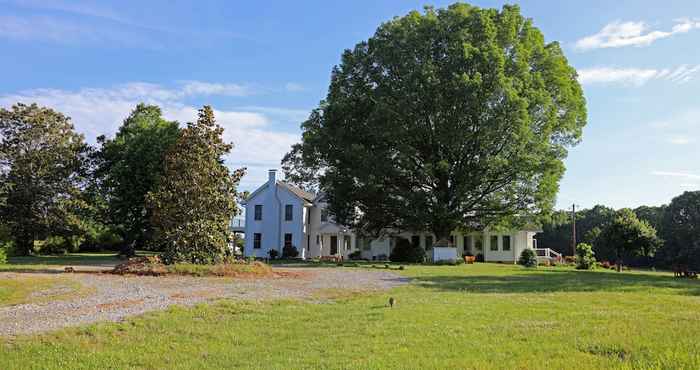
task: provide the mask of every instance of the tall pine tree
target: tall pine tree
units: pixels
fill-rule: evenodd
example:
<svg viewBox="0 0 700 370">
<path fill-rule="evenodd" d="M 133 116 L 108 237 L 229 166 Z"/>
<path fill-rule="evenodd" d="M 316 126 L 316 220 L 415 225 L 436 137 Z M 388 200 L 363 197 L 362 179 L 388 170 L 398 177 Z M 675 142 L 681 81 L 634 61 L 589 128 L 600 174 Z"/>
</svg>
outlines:
<svg viewBox="0 0 700 370">
<path fill-rule="evenodd" d="M 147 200 L 152 213 L 151 223 L 155 230 L 156 241 L 161 244 L 165 251 L 163 256 L 166 263 L 185 262 L 205 264 L 219 262 L 231 238 L 229 227 L 231 218 L 239 212 L 236 202 L 236 191 L 238 183 L 245 172 L 245 167 L 231 172 L 223 163 L 223 156 L 230 152 L 232 145 L 223 141 L 223 128 L 216 124 L 212 107 L 204 106 L 199 112 L 197 123 L 189 123 L 175 143 L 166 154 L 164 166 L 164 174 L 161 178 L 156 191 L 149 193 Z"/>
</svg>

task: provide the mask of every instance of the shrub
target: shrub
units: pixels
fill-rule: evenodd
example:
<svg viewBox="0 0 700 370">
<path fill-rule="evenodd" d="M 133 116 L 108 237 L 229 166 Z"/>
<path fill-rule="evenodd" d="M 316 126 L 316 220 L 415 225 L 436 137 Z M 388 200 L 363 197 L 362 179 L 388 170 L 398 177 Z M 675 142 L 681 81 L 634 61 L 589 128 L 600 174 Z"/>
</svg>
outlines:
<svg viewBox="0 0 700 370">
<path fill-rule="evenodd" d="M 7 254 L 4 248 L 0 248 L 0 265 L 6 264 L 7 262 Z"/>
<path fill-rule="evenodd" d="M 521 254 L 518 263 L 524 267 L 533 268 L 537 267 L 538 263 L 537 261 L 537 257 L 535 253 L 532 249 L 525 249 Z"/>
<path fill-rule="evenodd" d="M 358 250 L 358 251 L 353 252 L 348 255 L 348 258 L 351 260 L 360 260 L 361 258 L 361 251 Z"/>
<path fill-rule="evenodd" d="M 296 258 L 299 254 L 299 252 L 297 248 L 291 245 L 286 245 L 283 247 L 282 256 L 284 258 Z"/>
<path fill-rule="evenodd" d="M 436 261 L 432 264 L 437 265 L 450 265 L 455 266 L 459 264 L 459 263 L 464 260 L 454 259 L 451 259 L 447 260 L 442 260 Z"/>
<path fill-rule="evenodd" d="M 484 262 L 484 255 L 480 253 L 479 252 L 476 256 L 476 262 Z"/>
<path fill-rule="evenodd" d="M 402 238 L 398 238 L 396 244 L 389 257 L 391 261 L 396 262 L 418 263 L 422 263 L 425 259 L 425 253 L 423 249 L 419 246 L 412 244 L 408 239 Z"/>
<path fill-rule="evenodd" d="M 277 250 L 272 249 L 268 251 L 268 252 L 270 259 L 276 259 L 278 257 L 279 253 Z"/>
<path fill-rule="evenodd" d="M 590 270 L 596 268 L 596 260 L 591 245 L 584 243 L 579 243 L 576 248 L 576 269 L 585 270 Z"/>
</svg>

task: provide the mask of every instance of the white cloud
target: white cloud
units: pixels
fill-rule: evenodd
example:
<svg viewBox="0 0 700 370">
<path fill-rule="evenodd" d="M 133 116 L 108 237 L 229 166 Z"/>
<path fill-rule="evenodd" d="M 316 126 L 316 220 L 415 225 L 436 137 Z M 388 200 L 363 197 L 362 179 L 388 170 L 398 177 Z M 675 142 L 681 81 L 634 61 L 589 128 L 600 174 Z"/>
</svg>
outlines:
<svg viewBox="0 0 700 370">
<path fill-rule="evenodd" d="M 695 140 L 692 138 L 686 136 L 680 135 L 672 135 L 667 138 L 667 142 L 668 142 L 675 145 L 686 145 L 694 142 Z"/>
<path fill-rule="evenodd" d="M 143 102 L 160 106 L 166 119 L 177 120 L 182 124 L 196 120 L 198 107 L 187 104 L 184 99 L 188 97 L 221 94 L 225 95 L 239 92 L 238 88 L 229 89 L 232 85 L 190 81 L 179 85 L 191 88 L 170 88 L 155 84 L 139 82 L 127 83 L 108 88 L 84 88 L 76 90 L 42 89 L 34 89 L 12 94 L 0 95 L 0 107 L 8 107 L 18 102 L 33 103 L 53 108 L 70 116 L 77 131 L 85 134 L 88 141 L 93 143 L 98 135 L 112 136 L 123 121 L 139 102 Z M 273 112 L 280 109 L 259 107 L 258 111 L 248 110 L 214 110 L 217 121 L 224 129 L 224 140 L 234 143 L 234 148 L 226 159 L 227 164 L 232 167 L 248 166 L 253 176 L 246 176 L 243 183 L 252 188 L 265 180 L 266 169 L 279 167 L 281 158 L 289 150 L 290 146 L 300 140 L 300 134 L 275 130 L 271 126 L 274 116 L 266 114 L 266 109 Z"/>
<path fill-rule="evenodd" d="M 649 26 L 644 22 L 623 22 L 617 21 L 610 23 L 605 26 L 597 33 L 578 40 L 575 44 L 575 48 L 580 51 L 584 51 L 603 48 L 616 48 L 630 46 L 636 46 L 638 47 L 647 46 L 658 40 L 670 37 L 676 34 L 686 33 L 698 28 L 700 28 L 700 21 L 688 19 L 678 19 L 670 31 L 651 30 Z"/>
<path fill-rule="evenodd" d="M 681 187 L 684 188 L 696 189 L 700 189 L 700 183 L 682 183 L 678 185 Z"/>
<path fill-rule="evenodd" d="M 292 82 L 288 82 L 285 86 L 285 89 L 290 92 L 300 92 L 305 90 L 305 88 L 303 85 L 296 83 Z"/>
<path fill-rule="evenodd" d="M 700 70 L 700 65 L 694 66 L 683 65 L 673 69 L 652 69 L 630 68 L 598 67 L 600 68 L 587 68 L 578 70 L 579 82 L 585 85 L 598 84 L 619 84 L 638 87 L 644 85 L 650 81 L 655 80 L 665 81 L 677 84 L 683 84 L 692 80 Z"/>
<path fill-rule="evenodd" d="M 182 81 L 183 85 L 182 90 L 185 95 L 213 95 L 236 96 L 245 96 L 253 94 L 254 92 L 250 87 L 237 84 L 231 84 L 213 83 L 197 81 Z"/>
<path fill-rule="evenodd" d="M 700 180 L 700 175 L 695 174 L 687 172 L 680 172 L 660 171 L 654 171 L 650 173 L 655 176 L 669 177 L 678 178 L 682 178 L 688 180 Z"/>
</svg>

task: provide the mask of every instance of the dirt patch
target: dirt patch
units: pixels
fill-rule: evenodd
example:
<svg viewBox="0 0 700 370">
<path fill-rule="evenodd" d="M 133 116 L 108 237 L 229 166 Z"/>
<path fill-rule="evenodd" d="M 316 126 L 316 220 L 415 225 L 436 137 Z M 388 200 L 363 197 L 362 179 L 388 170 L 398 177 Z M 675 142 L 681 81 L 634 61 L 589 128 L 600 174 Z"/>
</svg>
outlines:
<svg viewBox="0 0 700 370">
<path fill-rule="evenodd" d="M 181 263 L 169 265 L 164 264 L 159 256 L 148 256 L 144 257 L 134 257 L 116 266 L 110 273 L 121 275 L 155 276 L 174 275 L 196 276 L 203 277 L 209 276 L 224 277 L 259 277 L 274 276 L 270 266 L 261 262 L 231 261 L 214 265 L 201 265 L 185 263 Z"/>
<path fill-rule="evenodd" d="M 142 299 L 135 299 L 131 300 L 127 300 L 107 303 L 105 303 L 96 305 L 96 308 L 100 310 L 107 310 L 127 308 L 136 305 L 142 304 L 145 301 Z"/>
</svg>

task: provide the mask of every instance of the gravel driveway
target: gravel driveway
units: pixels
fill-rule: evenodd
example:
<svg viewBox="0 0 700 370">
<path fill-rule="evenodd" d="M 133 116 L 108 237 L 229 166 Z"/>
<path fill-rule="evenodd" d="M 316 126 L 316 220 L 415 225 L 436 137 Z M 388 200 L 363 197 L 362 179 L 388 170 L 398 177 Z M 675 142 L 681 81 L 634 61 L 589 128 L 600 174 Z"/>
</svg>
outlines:
<svg viewBox="0 0 700 370">
<path fill-rule="evenodd" d="M 157 277 L 78 273 L 68 274 L 0 273 L 0 279 L 13 278 L 20 276 L 66 277 L 73 279 L 94 292 L 86 297 L 40 303 L 0 307 L 0 335 L 10 336 L 47 331 L 64 327 L 103 321 L 118 321 L 130 316 L 167 308 L 172 305 L 192 305 L 200 302 L 223 298 L 249 300 L 266 300 L 282 298 L 294 298 L 311 299 L 326 290 L 374 291 L 387 289 L 406 283 L 408 279 L 387 271 L 377 271 L 361 269 L 321 268 L 275 268 L 276 276 L 271 278 L 251 279 L 211 278 L 180 276 Z"/>
</svg>

